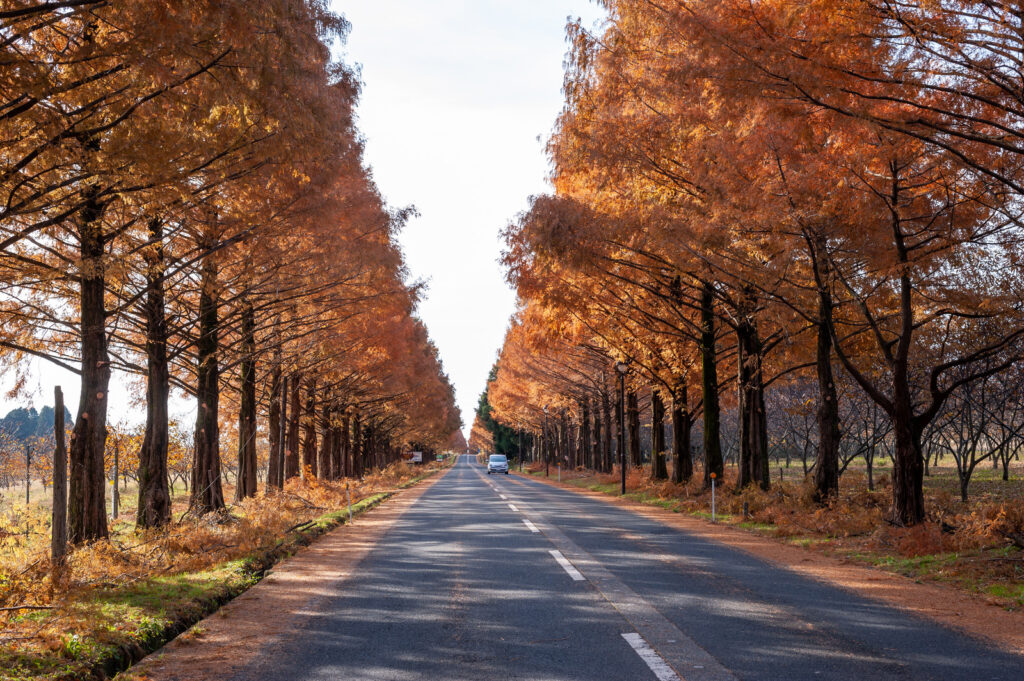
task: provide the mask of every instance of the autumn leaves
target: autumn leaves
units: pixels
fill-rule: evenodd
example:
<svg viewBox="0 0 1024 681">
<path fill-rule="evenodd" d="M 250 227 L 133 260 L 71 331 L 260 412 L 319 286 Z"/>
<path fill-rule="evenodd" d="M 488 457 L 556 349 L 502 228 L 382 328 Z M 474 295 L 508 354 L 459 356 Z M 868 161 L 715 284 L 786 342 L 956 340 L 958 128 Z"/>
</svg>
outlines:
<svg viewBox="0 0 1024 681">
<path fill-rule="evenodd" d="M 279 422 L 269 431 L 277 440 L 263 442 L 272 401 L 280 406 L 285 385 L 313 403 L 313 409 L 291 417 L 308 423 L 305 446 L 334 448 L 330 455 L 350 463 L 323 471 L 329 477 L 388 463 L 403 443 L 443 446 L 460 423 L 453 392 L 424 326 L 414 316 L 418 292 L 408 285 L 395 234 L 407 213 L 386 208 L 362 160 L 362 145 L 352 117 L 359 86 L 354 72 L 331 59 L 330 46 L 347 32 L 346 22 L 319 3 L 209 0 L 153 3 L 21 3 L 0 13 L 2 60 L 0 68 L 0 282 L 0 341 L 8 371 L 20 371 L 28 357 L 43 357 L 80 372 L 82 396 L 70 445 L 69 537 L 77 542 L 106 536 L 103 465 L 110 379 L 117 371 L 146 377 L 146 431 L 140 454 L 140 526 L 167 523 L 168 396 L 173 388 L 198 398 L 191 494 L 195 513 L 222 508 L 220 430 L 228 420 L 238 418 L 238 496 L 256 494 L 257 469 L 287 448 Z"/>
<path fill-rule="evenodd" d="M 770 414 L 765 395 L 795 385 L 814 386 L 814 404 L 790 406 L 816 410 L 814 483 L 819 500 L 826 501 L 838 488 L 843 431 L 838 383 L 880 408 L 889 421 L 894 462 L 892 522 L 907 525 L 925 519 L 922 489 L 924 445 L 936 421 L 980 384 L 1000 380 L 1012 395 L 1024 349 L 1024 282 L 1020 256 L 1020 81 L 1007 75 L 1021 71 L 1020 16 L 1000 4 L 955 2 L 887 3 L 868 0 L 651 3 L 609 0 L 609 22 L 596 34 L 571 25 L 572 51 L 566 75 L 566 106 L 549 144 L 555 192 L 540 198 L 508 229 L 506 263 L 522 307 L 507 337 L 489 400 L 500 421 L 541 435 L 553 426 L 542 407 L 568 413 L 583 430 L 615 429 L 608 408 L 595 408 L 612 393 L 615 360 L 629 363 L 629 388 L 671 405 L 677 467 L 688 476 L 690 424 L 703 433 L 703 445 L 693 448 L 707 470 L 717 469 L 722 427 L 735 434 L 740 484 L 769 485 Z M 721 408 L 735 410 L 735 418 L 719 423 Z M 582 422 L 605 413 L 596 426 Z"/>
</svg>

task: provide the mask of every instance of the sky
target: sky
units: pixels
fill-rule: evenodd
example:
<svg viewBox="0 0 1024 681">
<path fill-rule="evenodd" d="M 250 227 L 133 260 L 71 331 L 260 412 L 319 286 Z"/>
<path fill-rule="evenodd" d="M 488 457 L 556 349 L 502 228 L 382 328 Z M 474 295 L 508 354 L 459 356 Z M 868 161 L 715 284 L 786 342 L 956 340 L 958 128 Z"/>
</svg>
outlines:
<svg viewBox="0 0 1024 681">
<path fill-rule="evenodd" d="M 420 213 L 400 236 L 413 277 L 429 281 L 428 296 L 419 309 L 455 386 L 467 432 L 476 403 L 501 344 L 516 301 L 498 261 L 502 246 L 499 233 L 526 206 L 530 195 L 547 191 L 548 162 L 543 147 L 562 105 L 561 91 L 567 17 L 581 17 L 588 26 L 601 17 L 601 9 L 586 0 L 337 0 L 332 5 L 353 24 L 344 60 L 360 65 L 364 85 L 359 110 L 359 126 L 366 138 L 366 157 L 384 197 L 394 206 L 415 205 Z"/>
<path fill-rule="evenodd" d="M 341 58 L 360 67 L 363 86 L 357 122 L 366 139 L 366 160 L 384 197 L 392 207 L 414 205 L 419 211 L 400 236 L 412 279 L 429 283 L 420 311 L 455 387 L 467 434 L 476 404 L 501 344 L 516 301 L 498 261 L 502 247 L 500 233 L 527 204 L 530 195 L 547 191 L 548 164 L 543 145 L 563 104 L 561 90 L 567 19 L 579 17 L 591 26 L 603 13 L 591 0 L 333 0 L 333 7 L 353 24 Z M 25 390 L 13 401 L 0 392 L 0 414 L 16 406 L 52 405 L 54 384 L 61 384 L 69 410 L 75 414 L 79 394 L 77 377 L 41 361 L 28 364 Z M 144 423 L 144 404 L 131 402 L 145 397 L 143 379 L 115 375 L 109 390 L 110 423 L 136 425 Z M 178 398 L 171 401 L 172 417 L 187 423 L 194 419 L 194 401 Z M 14 377 L 8 372 L 0 381 L 3 394 L 14 385 Z"/>
</svg>

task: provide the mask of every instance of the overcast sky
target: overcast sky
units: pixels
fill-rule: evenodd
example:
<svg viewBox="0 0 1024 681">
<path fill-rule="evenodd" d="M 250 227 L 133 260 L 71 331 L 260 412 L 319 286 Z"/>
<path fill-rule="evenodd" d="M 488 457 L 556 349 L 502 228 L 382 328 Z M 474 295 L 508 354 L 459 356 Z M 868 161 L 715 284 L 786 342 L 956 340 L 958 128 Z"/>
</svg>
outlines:
<svg viewBox="0 0 1024 681">
<path fill-rule="evenodd" d="M 334 7 L 352 22 L 346 61 L 361 64 L 364 86 L 358 123 L 367 140 L 367 158 L 381 191 L 392 205 L 415 204 L 421 215 L 406 228 L 401 238 L 413 277 L 429 279 L 429 293 L 420 310 L 456 388 L 467 430 L 471 424 L 475 405 L 500 345 L 515 301 L 497 261 L 501 250 L 499 232 L 525 207 L 529 196 L 546 190 L 547 160 L 542 148 L 561 106 L 562 63 L 566 52 L 565 29 L 567 17 L 581 17 L 589 25 L 601 16 L 600 8 L 586 0 L 335 0 Z"/>
<path fill-rule="evenodd" d="M 547 160 L 542 148 L 561 106 L 562 65 L 566 50 L 565 27 L 568 17 L 581 17 L 589 26 L 602 15 L 590 0 L 334 0 L 334 8 L 348 18 L 353 26 L 343 59 L 360 65 L 364 86 L 359 111 L 359 126 L 367 139 L 366 156 L 382 193 L 392 206 L 416 205 L 420 213 L 400 236 L 413 278 L 429 281 L 429 290 L 420 310 L 457 390 L 458 401 L 468 431 L 476 402 L 501 343 L 515 301 L 498 261 L 501 249 L 499 233 L 526 204 L 529 196 L 546 190 Z M 53 384 L 62 384 L 68 409 L 75 413 L 79 394 L 77 377 L 43 362 L 30 363 L 25 392 L 14 401 L 0 395 L 0 415 L 15 406 L 52 404 Z M 144 423 L 144 405 L 131 399 L 144 400 L 144 383 L 138 378 L 134 390 L 123 375 L 115 375 L 110 388 L 110 423 Z M 193 401 L 173 399 L 172 414 L 186 423 L 195 418 Z M 1 383 L 5 392 L 13 386 L 13 376 L 9 372 Z"/>
</svg>

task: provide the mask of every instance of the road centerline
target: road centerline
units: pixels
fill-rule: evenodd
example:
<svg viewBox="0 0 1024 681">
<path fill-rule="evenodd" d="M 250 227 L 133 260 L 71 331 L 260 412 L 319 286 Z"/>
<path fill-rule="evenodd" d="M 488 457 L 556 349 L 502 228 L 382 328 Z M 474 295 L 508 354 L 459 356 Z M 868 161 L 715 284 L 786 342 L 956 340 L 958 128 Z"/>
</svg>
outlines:
<svg viewBox="0 0 1024 681">
<path fill-rule="evenodd" d="M 651 670 L 660 681 L 682 681 L 672 668 L 651 648 L 639 633 L 622 633 L 621 635 Z"/>
<path fill-rule="evenodd" d="M 559 564 L 570 576 L 575 581 L 583 581 L 586 579 L 558 549 L 551 549 L 549 552 Z"/>
<path fill-rule="evenodd" d="M 615 576 L 597 560 L 574 542 L 558 528 L 526 506 L 521 512 L 533 520 L 552 544 L 560 549 L 559 553 L 585 580 L 594 585 L 598 592 L 644 639 L 652 650 L 656 651 L 678 677 L 681 673 L 687 681 L 738 681 L 737 677 L 714 657 L 685 634 L 650 603 Z"/>
</svg>

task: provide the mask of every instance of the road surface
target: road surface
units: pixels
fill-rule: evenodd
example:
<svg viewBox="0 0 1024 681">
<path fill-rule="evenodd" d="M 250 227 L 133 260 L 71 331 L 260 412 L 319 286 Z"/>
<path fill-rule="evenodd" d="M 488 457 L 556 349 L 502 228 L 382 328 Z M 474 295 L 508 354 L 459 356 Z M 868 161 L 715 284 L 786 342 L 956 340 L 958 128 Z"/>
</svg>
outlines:
<svg viewBox="0 0 1024 681">
<path fill-rule="evenodd" d="M 518 476 L 490 475 L 470 457 L 463 457 L 449 473 L 427 490 L 376 545 L 353 576 L 334 585 L 308 609 L 299 628 L 270 646 L 232 678 L 239 681 L 263 679 L 401 681 L 545 680 L 762 681 L 880 680 L 1019 681 L 1024 678 L 1024 659 L 893 608 L 799 576 L 728 547 L 665 526 L 624 509 Z"/>
</svg>

